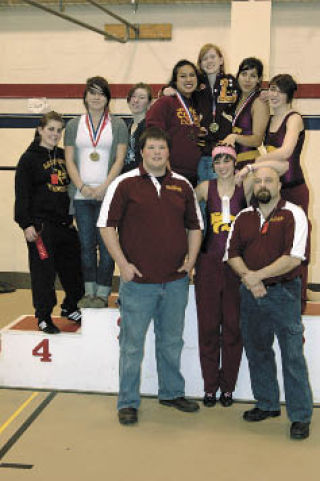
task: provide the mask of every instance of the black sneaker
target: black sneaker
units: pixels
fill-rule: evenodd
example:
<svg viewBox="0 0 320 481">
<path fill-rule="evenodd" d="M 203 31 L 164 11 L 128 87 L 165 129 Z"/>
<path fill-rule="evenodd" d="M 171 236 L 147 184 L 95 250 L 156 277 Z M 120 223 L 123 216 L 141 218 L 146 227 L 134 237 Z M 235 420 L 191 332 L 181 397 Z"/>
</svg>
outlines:
<svg viewBox="0 0 320 481">
<path fill-rule="evenodd" d="M 244 412 L 243 417 L 244 420 L 251 422 L 258 422 L 266 419 L 272 417 L 277 417 L 281 415 L 281 411 L 280 410 L 272 411 L 268 411 L 262 410 L 258 408 L 254 408 L 252 409 Z"/>
<path fill-rule="evenodd" d="M 61 315 L 62 317 L 66 317 L 68 320 L 81 324 L 81 319 L 82 319 L 81 315 L 81 311 L 79 309 L 71 310 L 70 310 L 66 308 L 62 308 L 61 311 Z"/>
<path fill-rule="evenodd" d="M 309 437 L 309 427 L 310 423 L 300 422 L 293 422 L 290 429 L 290 435 L 291 439 L 302 440 L 300 439 L 305 439 Z"/>
<path fill-rule="evenodd" d="M 178 397 L 178 398 L 166 400 L 159 400 L 159 403 L 167 406 L 176 408 L 177 409 L 184 412 L 194 412 L 199 410 L 199 404 L 194 401 L 189 400 L 184 397 Z"/>
<path fill-rule="evenodd" d="M 223 407 L 230 407 L 233 403 L 232 392 L 222 392 L 219 399 L 220 402 Z"/>
<path fill-rule="evenodd" d="M 216 394 L 214 393 L 205 393 L 203 400 L 203 403 L 205 407 L 214 407 L 216 404 Z"/>
<path fill-rule="evenodd" d="M 60 329 L 52 322 L 51 318 L 49 319 L 40 319 L 38 320 L 38 324 L 39 330 L 48 334 L 56 334 L 60 333 Z"/>
</svg>

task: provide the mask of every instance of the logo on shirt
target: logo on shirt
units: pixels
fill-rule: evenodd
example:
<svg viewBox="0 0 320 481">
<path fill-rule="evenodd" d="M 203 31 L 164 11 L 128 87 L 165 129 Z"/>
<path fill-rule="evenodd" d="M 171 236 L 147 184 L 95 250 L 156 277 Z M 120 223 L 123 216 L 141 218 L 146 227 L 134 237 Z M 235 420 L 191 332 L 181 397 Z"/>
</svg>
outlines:
<svg viewBox="0 0 320 481">
<path fill-rule="evenodd" d="M 284 220 L 284 217 L 281 215 L 277 216 L 275 216 L 270 219 L 270 222 L 280 222 Z"/>
<path fill-rule="evenodd" d="M 225 231 L 229 232 L 231 227 L 231 223 L 234 221 L 235 217 L 236 216 L 230 215 L 230 223 L 224 223 L 223 220 L 222 213 L 218 212 L 213 212 L 215 213 L 211 213 L 210 218 L 211 223 L 213 232 L 214 234 L 218 234 L 221 232 Z"/>
<path fill-rule="evenodd" d="M 182 188 L 180 186 L 172 185 L 166 185 L 166 189 L 179 192 L 182 192 Z"/>
</svg>

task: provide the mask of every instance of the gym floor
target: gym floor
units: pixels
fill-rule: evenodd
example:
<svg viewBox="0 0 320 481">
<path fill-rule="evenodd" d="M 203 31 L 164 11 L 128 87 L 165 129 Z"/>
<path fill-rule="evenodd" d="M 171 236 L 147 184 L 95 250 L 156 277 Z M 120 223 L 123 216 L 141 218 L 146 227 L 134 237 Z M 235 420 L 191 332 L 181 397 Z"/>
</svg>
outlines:
<svg viewBox="0 0 320 481">
<path fill-rule="evenodd" d="M 242 412 L 253 405 L 236 402 L 231 408 L 224 408 L 218 404 L 212 408 L 201 407 L 200 412 L 193 414 L 182 413 L 161 405 L 154 398 L 143 398 L 139 414 L 139 425 L 126 427 L 119 425 L 116 414 L 116 397 L 100 394 L 34 391 L 0 388 L 0 481 L 22 480 L 43 481 L 62 479 L 82 481 L 92 478 L 99 480 L 104 476 L 113 481 L 186 481 L 198 479 L 211 479 L 215 481 L 281 481 L 285 480 L 296 481 L 306 478 L 310 481 L 319 481 L 320 410 L 315 407 L 310 439 L 303 441 L 293 441 L 289 439 L 289 423 L 283 406 L 282 417 L 251 424 L 242 421 Z M 1 328 L 21 315 L 33 313 L 30 290 L 19 290 L 14 293 L 1 294 Z"/>
</svg>

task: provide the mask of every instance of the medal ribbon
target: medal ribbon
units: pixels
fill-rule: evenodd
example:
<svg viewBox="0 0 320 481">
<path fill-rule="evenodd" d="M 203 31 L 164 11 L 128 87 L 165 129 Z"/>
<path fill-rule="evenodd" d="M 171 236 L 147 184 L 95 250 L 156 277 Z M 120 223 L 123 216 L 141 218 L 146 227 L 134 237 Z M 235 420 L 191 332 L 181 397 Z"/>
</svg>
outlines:
<svg viewBox="0 0 320 481">
<path fill-rule="evenodd" d="M 243 103 L 238 111 L 235 115 L 235 116 L 232 122 L 232 126 L 235 126 L 236 121 L 240 115 L 243 110 L 249 102 L 253 96 L 256 92 L 256 90 L 253 90 L 247 98 L 245 102 Z"/>
<path fill-rule="evenodd" d="M 86 115 L 86 124 L 88 129 L 91 142 L 94 148 L 96 148 L 100 140 L 100 139 L 102 132 L 106 126 L 109 119 L 108 114 L 106 113 L 102 114 L 101 118 L 100 119 L 96 131 L 94 128 L 92 120 L 90 113 Z"/>
<path fill-rule="evenodd" d="M 230 222 L 230 198 L 227 196 L 223 196 L 222 199 L 222 222 L 225 224 L 229 224 Z"/>
<path fill-rule="evenodd" d="M 184 101 L 180 93 L 178 91 L 176 94 L 179 101 L 186 113 L 188 117 L 190 124 L 190 125 L 194 125 L 194 120 L 192 115 L 188 107 Z"/>
</svg>

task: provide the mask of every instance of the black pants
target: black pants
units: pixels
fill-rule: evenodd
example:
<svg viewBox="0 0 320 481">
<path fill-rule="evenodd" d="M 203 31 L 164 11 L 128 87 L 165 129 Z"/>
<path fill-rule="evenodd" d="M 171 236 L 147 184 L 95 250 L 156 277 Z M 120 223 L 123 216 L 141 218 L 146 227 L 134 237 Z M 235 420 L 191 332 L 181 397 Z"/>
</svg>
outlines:
<svg viewBox="0 0 320 481">
<path fill-rule="evenodd" d="M 45 221 L 42 225 L 41 235 L 43 243 L 48 253 L 49 257 L 41 261 L 35 242 L 28 243 L 29 257 L 29 263 L 31 278 L 33 302 L 36 317 L 40 319 L 45 319 L 50 316 L 57 301 L 55 290 L 55 280 L 57 273 L 66 294 L 61 307 L 72 311 L 76 309 L 78 301 L 82 297 L 84 292 L 81 268 L 81 262 L 80 245 L 77 231 L 73 226 L 61 225 L 56 225 Z"/>
</svg>

